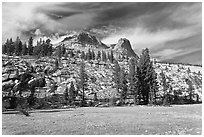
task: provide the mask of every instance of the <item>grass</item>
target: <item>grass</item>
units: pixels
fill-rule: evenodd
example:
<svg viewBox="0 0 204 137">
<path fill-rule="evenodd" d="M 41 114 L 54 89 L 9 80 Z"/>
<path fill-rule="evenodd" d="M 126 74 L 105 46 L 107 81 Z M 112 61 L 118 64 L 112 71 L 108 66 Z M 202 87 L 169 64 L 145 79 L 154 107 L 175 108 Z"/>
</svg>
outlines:
<svg viewBox="0 0 204 137">
<path fill-rule="evenodd" d="M 96 107 L 82 108 L 74 108 L 59 110 L 40 110 L 32 111 L 30 117 L 28 117 L 14 113 L 2 114 L 2 135 L 22 135 L 26 134 L 45 135 L 80 135 L 84 134 L 101 135 L 126 135 L 161 134 L 163 135 L 168 134 L 181 134 L 202 135 L 202 104 L 196 104 L 194 105 L 177 105 L 170 107 L 164 107 L 158 106 L 154 107 L 146 106 L 122 107 L 94 108 Z"/>
</svg>

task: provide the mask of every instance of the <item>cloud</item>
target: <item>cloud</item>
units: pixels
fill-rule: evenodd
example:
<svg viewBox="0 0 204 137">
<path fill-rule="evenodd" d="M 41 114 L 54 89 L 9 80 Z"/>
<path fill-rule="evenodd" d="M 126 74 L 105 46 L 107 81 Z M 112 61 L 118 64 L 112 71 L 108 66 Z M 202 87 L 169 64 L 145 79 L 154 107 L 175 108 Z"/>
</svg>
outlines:
<svg viewBox="0 0 204 137">
<path fill-rule="evenodd" d="M 189 52 L 189 51 L 184 52 L 180 52 L 183 54 L 179 54 L 176 56 L 171 57 L 173 58 L 164 59 L 164 61 L 170 62 L 185 63 L 198 64 L 202 64 L 202 50 L 198 49 L 199 50 L 193 50 Z"/>
<path fill-rule="evenodd" d="M 129 39 L 134 50 L 138 50 L 140 51 L 144 48 L 154 48 L 154 49 L 159 47 L 159 48 L 164 46 L 166 42 L 172 41 L 173 40 L 182 39 L 195 35 L 193 34 L 197 32 L 193 32 L 193 28 L 178 29 L 170 30 L 160 30 L 155 32 L 151 32 L 144 28 L 140 27 L 135 27 L 137 28 L 126 29 L 116 33 L 117 34 L 112 34 L 106 38 L 105 37 L 102 41 L 105 43 L 111 43 L 115 42 L 116 43 L 119 39 L 124 37 L 125 38 Z"/>
<path fill-rule="evenodd" d="M 173 59 L 179 58 L 178 54 L 179 55 L 189 54 L 196 56 L 200 56 L 200 54 L 196 55 L 197 54 L 191 54 L 197 50 L 202 50 L 202 37 L 201 39 L 202 33 L 202 7 L 201 3 L 185 3 L 181 4 L 181 3 L 175 4 L 170 4 L 170 8 L 165 6 L 161 9 L 157 11 L 154 7 L 151 11 L 155 11 L 151 13 L 146 11 L 145 14 L 140 14 L 136 16 L 131 16 L 130 20 L 124 20 L 128 25 L 118 32 L 111 34 L 102 40 L 105 43 L 115 43 L 122 37 L 129 39 L 131 43 L 134 50 L 139 54 L 141 53 L 142 49 L 146 48 L 150 48 L 151 53 L 153 57 L 159 56 L 165 59 Z M 193 57 L 199 59 L 201 57 Z M 192 62 L 190 58 L 188 60 Z M 189 56 L 184 56 L 187 58 Z"/>
<path fill-rule="evenodd" d="M 57 22 L 52 21 L 49 17 L 42 13 L 36 12 L 36 9 L 39 7 L 47 5 L 47 6 L 52 5 L 48 3 L 40 5 L 42 4 L 38 3 L 3 3 L 3 14 L 2 18 L 3 30 L 2 29 L 3 35 L 3 39 L 11 37 L 16 37 L 17 35 L 21 35 L 23 31 L 34 29 L 39 26 L 46 23 L 48 24 L 52 24 L 53 26 L 57 25 Z"/>
<path fill-rule="evenodd" d="M 67 31 L 78 30 L 84 29 L 89 31 L 94 30 L 101 39 L 103 42 L 108 44 L 115 43 L 122 37 L 128 38 L 136 52 L 140 54 L 142 49 L 148 47 L 153 55 L 160 53 L 165 53 L 168 51 L 173 54 L 167 56 L 163 54 L 164 58 L 174 58 L 176 50 L 186 53 L 186 51 L 192 52 L 196 49 L 202 49 L 202 25 L 202 3 L 196 2 L 184 3 L 174 2 L 170 3 L 166 2 L 149 2 L 145 3 L 139 2 L 133 2 L 101 3 L 97 2 L 57 3 L 54 2 L 50 3 L 10 3 L 4 2 L 2 8 L 3 42 L 4 40 L 11 37 L 15 38 L 18 34 L 22 39 L 27 40 L 27 37 L 31 35 L 44 35 L 47 37 L 54 33 L 58 33 L 60 35 L 66 35 Z M 102 31 L 104 26 L 109 29 L 109 26 L 113 26 L 113 28 Z M 192 47 L 191 45 L 196 45 L 196 47 Z M 194 56 L 197 54 L 192 54 L 190 55 Z"/>
<path fill-rule="evenodd" d="M 168 59 L 172 57 L 173 55 L 175 57 L 176 56 L 180 53 L 182 53 L 182 50 L 181 49 L 177 50 L 171 49 L 163 49 L 163 50 L 155 53 L 154 56 L 161 56 L 166 59 Z"/>
<path fill-rule="evenodd" d="M 67 7 L 62 7 L 63 3 L 12 3 L 8 3 L 4 2 L 2 8 L 3 6 L 2 12 L 3 14 L 2 19 L 3 31 L 2 29 L 3 34 L 3 38 L 4 42 L 7 38 L 13 37 L 14 38 L 17 36 L 21 36 L 22 39 L 28 35 L 34 34 L 35 30 L 38 29 L 43 33 L 46 35 L 49 35 L 57 32 L 58 33 L 64 33 L 68 30 L 80 29 L 85 28 L 93 23 L 91 23 L 91 22 L 94 15 L 93 13 L 88 13 L 73 9 L 68 6 L 68 5 L 72 3 L 67 3 Z M 33 31 L 33 33 L 30 32 Z"/>
</svg>

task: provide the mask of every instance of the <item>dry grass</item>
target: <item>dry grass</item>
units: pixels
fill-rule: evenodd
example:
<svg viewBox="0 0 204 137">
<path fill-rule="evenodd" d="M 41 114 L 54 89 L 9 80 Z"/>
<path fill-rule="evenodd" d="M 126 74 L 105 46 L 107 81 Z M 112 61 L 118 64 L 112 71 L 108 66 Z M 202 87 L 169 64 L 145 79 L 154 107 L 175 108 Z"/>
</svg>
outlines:
<svg viewBox="0 0 204 137">
<path fill-rule="evenodd" d="M 145 106 L 123 107 L 94 108 L 73 108 L 61 110 L 33 111 L 30 117 L 27 117 L 23 115 L 15 114 L 2 114 L 2 135 L 11 134 L 30 134 L 41 135 L 45 134 L 64 135 L 68 135 L 72 134 L 76 135 L 85 134 L 93 134 L 97 135 L 101 134 L 112 135 L 120 135 L 124 134 L 129 135 L 133 134 L 137 135 L 146 134 L 189 134 L 200 135 L 202 132 L 202 107 L 201 103 L 196 105 L 184 105 L 168 107 L 155 107 Z"/>
</svg>

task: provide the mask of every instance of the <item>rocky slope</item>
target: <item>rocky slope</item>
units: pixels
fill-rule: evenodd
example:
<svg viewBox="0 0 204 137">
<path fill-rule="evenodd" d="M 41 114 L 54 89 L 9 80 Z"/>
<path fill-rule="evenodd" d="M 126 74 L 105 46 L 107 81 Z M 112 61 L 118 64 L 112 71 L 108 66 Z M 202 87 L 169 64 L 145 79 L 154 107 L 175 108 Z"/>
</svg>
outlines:
<svg viewBox="0 0 204 137">
<path fill-rule="evenodd" d="M 194 100 L 196 100 L 196 93 L 199 97 L 199 100 L 202 101 L 202 67 L 197 66 L 193 66 L 178 64 L 159 63 L 154 63 L 155 71 L 156 71 L 158 75 L 159 89 L 159 93 L 158 91 L 159 96 L 163 95 L 164 94 L 162 85 L 161 84 L 161 72 L 162 70 L 167 78 L 168 83 L 172 88 L 173 89 L 169 91 L 170 93 L 170 94 L 174 95 L 174 92 L 176 92 L 182 96 L 187 96 L 190 94 L 189 87 L 189 86 L 186 81 L 187 79 L 191 81 L 192 82 L 193 90 L 194 95 L 195 93 Z"/>
<path fill-rule="evenodd" d="M 159 91 L 157 92 L 157 96 L 160 97 L 164 95 L 163 88 L 161 84 L 161 76 L 160 74 L 162 70 L 166 76 L 168 80 L 169 86 L 170 84 L 173 90 L 168 92 L 173 95 L 176 91 L 179 95 L 184 97 L 189 95 L 188 85 L 185 80 L 188 79 L 192 82 L 193 86 L 193 93 L 199 96 L 199 101 L 203 100 L 202 99 L 202 67 L 196 66 L 191 66 L 179 64 L 174 64 L 154 63 L 154 67 L 158 75 Z M 97 63 L 97 61 L 92 61 L 92 63 L 86 60 L 85 65 L 86 63 L 85 69 L 89 77 L 88 84 L 88 90 L 86 90 L 86 98 L 94 98 L 94 93 L 98 93 L 97 94 L 98 99 L 100 99 L 116 97 L 117 95 L 116 88 L 115 90 L 113 79 L 113 64 L 103 62 Z M 59 94 L 63 94 L 66 86 L 70 86 L 70 83 L 72 80 L 77 88 L 77 81 L 79 81 L 79 73 L 81 58 L 69 58 L 67 59 L 63 58 L 60 64 L 60 68 L 54 73 L 49 76 L 53 81 L 57 82 L 58 87 L 55 93 Z M 17 67 L 20 71 L 21 69 L 20 73 L 26 70 L 26 63 L 21 60 L 23 60 L 30 63 L 35 66 L 39 66 L 42 69 L 48 66 L 53 67 L 54 59 L 50 58 L 41 58 L 37 60 L 31 58 L 27 58 L 21 59 L 23 58 L 16 57 L 11 60 L 10 58 L 3 56 L 2 65 L 6 64 L 10 59 L 11 63 L 6 66 L 2 67 L 2 80 L 8 78 L 8 74 L 11 73 L 9 77 L 15 75 Z M 47 91 L 51 88 L 50 80 L 46 79 L 47 83 L 46 88 L 41 89 L 41 93 L 39 93 L 38 97 L 42 96 L 42 97 L 52 94 Z M 128 61 L 121 61 L 118 63 L 128 71 Z M 194 96 L 194 100 L 196 100 L 196 96 Z"/>
<path fill-rule="evenodd" d="M 69 47 L 74 48 L 92 48 L 107 49 L 108 47 L 108 46 L 101 42 L 99 39 L 92 35 L 87 32 L 81 31 L 83 32 L 80 32 L 76 34 L 65 38 L 59 43 L 56 45 L 60 45 L 64 44 L 66 46 L 64 47 L 71 48 Z"/>
</svg>

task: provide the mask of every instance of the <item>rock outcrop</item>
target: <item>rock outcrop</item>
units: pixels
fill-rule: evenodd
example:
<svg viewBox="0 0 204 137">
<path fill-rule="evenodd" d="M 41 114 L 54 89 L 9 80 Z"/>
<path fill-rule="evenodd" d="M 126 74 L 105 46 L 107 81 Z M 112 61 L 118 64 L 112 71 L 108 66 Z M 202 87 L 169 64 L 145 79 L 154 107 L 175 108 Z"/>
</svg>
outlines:
<svg viewBox="0 0 204 137">
<path fill-rule="evenodd" d="M 120 38 L 122 39 L 119 39 L 118 43 L 116 45 L 112 46 L 113 50 L 117 52 L 118 53 L 122 54 L 123 55 L 127 55 L 129 57 L 134 57 L 138 59 L 139 58 L 137 54 L 134 52 L 132 48 L 129 40 L 125 38 Z"/>
</svg>

